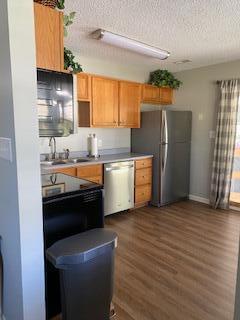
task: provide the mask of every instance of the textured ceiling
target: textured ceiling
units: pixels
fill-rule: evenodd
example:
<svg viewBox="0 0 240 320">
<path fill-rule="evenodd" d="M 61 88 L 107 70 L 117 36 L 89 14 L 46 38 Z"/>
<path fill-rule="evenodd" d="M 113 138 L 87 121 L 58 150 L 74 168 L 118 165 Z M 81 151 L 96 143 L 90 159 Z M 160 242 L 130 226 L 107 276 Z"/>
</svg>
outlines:
<svg viewBox="0 0 240 320">
<path fill-rule="evenodd" d="M 69 36 L 65 40 L 66 45 L 79 55 L 107 60 L 138 67 L 143 67 L 152 70 L 159 68 L 166 68 L 172 71 L 177 71 L 188 69 L 240 59 L 240 0 L 129 0 L 66 0 L 66 12 L 76 11 L 77 14 L 73 25 L 69 27 Z M 170 58 L 165 61 L 161 61 L 133 53 L 129 51 L 111 46 L 90 38 L 88 34 L 99 28 L 105 29 L 172 52 Z M 172 62 L 189 58 L 191 63 L 177 65 Z"/>
</svg>

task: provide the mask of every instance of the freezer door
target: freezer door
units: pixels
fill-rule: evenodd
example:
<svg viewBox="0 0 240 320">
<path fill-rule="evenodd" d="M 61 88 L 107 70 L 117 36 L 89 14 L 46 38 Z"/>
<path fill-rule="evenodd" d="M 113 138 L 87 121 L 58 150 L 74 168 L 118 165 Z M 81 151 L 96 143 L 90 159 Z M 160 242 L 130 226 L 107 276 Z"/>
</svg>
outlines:
<svg viewBox="0 0 240 320">
<path fill-rule="evenodd" d="M 162 111 L 161 130 L 160 144 L 161 143 L 169 143 L 186 142 L 191 141 L 191 131 L 192 113 L 189 111 Z"/>
<path fill-rule="evenodd" d="M 186 143 L 182 143 L 162 144 L 160 146 L 160 206 L 170 203 L 174 202 L 181 199 L 188 198 L 189 192 L 189 183 L 190 161 L 190 142 Z"/>
</svg>

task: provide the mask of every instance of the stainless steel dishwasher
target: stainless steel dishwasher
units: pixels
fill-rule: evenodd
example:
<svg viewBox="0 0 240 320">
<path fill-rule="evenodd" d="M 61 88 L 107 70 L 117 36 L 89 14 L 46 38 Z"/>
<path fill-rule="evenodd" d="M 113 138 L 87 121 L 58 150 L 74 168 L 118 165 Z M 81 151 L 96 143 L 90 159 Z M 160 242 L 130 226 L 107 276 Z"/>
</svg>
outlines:
<svg viewBox="0 0 240 320">
<path fill-rule="evenodd" d="M 104 165 L 104 188 L 105 192 L 104 201 L 104 215 L 108 215 L 117 212 L 129 209 L 134 207 L 134 161 L 123 161 L 125 162 L 109 163 Z"/>
</svg>

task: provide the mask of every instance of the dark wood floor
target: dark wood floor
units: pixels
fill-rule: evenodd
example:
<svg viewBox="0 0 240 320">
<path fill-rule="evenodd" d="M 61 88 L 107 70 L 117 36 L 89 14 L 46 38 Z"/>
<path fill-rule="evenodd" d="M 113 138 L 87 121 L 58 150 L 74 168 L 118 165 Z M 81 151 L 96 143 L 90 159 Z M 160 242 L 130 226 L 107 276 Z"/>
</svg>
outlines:
<svg viewBox="0 0 240 320">
<path fill-rule="evenodd" d="M 119 239 L 116 255 L 115 290 L 114 299 L 115 307 L 117 314 L 115 320 L 232 320 L 233 316 L 238 247 L 239 239 L 240 213 L 212 210 L 208 206 L 193 202 L 182 202 L 162 208 L 147 207 L 126 213 L 112 215 L 106 219 L 106 227 L 114 230 L 118 233 Z"/>
</svg>

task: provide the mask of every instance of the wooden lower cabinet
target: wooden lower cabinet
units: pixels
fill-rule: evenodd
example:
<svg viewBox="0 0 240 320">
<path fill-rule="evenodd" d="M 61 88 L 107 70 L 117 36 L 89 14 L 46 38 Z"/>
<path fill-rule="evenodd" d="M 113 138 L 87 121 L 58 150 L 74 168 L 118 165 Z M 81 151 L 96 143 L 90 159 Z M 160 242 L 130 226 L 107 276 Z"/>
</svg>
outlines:
<svg viewBox="0 0 240 320">
<path fill-rule="evenodd" d="M 138 207 L 146 205 L 151 199 L 152 197 L 152 158 L 144 158 L 146 159 L 136 160 L 135 163 L 135 207 Z"/>
<path fill-rule="evenodd" d="M 136 170 L 135 177 L 135 185 L 138 186 L 147 184 L 151 184 L 152 182 L 152 168 L 150 167 L 148 168 L 144 168 L 140 170 Z"/>
<path fill-rule="evenodd" d="M 144 158 L 146 159 L 136 160 L 135 163 L 135 168 L 136 170 L 141 169 L 152 167 L 152 158 Z"/>
<path fill-rule="evenodd" d="M 103 183 L 103 173 L 102 164 L 98 164 L 100 165 L 90 165 L 75 167 L 77 166 L 57 169 L 53 172 L 66 174 L 68 175 L 85 179 L 96 183 L 101 184 Z"/>
<path fill-rule="evenodd" d="M 151 184 L 145 184 L 147 185 L 137 186 L 135 188 L 135 205 L 137 205 L 141 203 L 145 203 L 150 201 L 151 200 L 152 186 Z"/>
<path fill-rule="evenodd" d="M 89 165 L 78 167 L 77 168 L 77 177 L 85 179 L 96 183 L 101 184 L 103 183 L 103 165 L 101 164 L 97 165 Z"/>
<path fill-rule="evenodd" d="M 66 174 L 72 176 L 76 176 L 77 170 L 77 168 L 75 167 L 70 167 L 66 168 L 64 168 L 53 170 L 55 171 L 53 172 Z"/>
<path fill-rule="evenodd" d="M 145 205 L 151 200 L 152 194 L 152 158 L 146 158 L 135 161 L 135 207 L 140 207 Z M 88 180 L 99 184 L 103 184 L 103 164 L 93 164 L 95 165 L 73 166 L 75 167 L 61 168 L 53 171 L 56 172 L 66 174 Z"/>
</svg>

